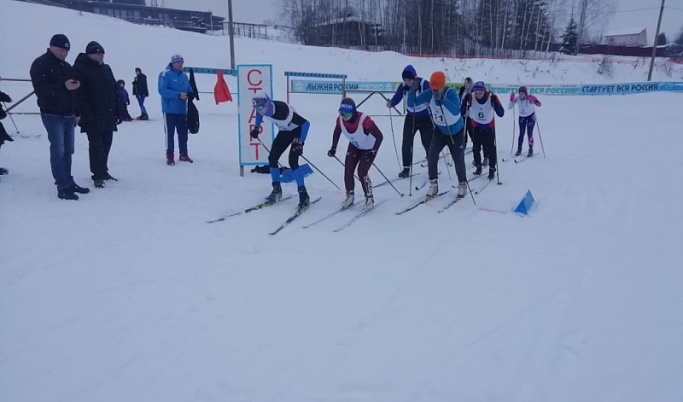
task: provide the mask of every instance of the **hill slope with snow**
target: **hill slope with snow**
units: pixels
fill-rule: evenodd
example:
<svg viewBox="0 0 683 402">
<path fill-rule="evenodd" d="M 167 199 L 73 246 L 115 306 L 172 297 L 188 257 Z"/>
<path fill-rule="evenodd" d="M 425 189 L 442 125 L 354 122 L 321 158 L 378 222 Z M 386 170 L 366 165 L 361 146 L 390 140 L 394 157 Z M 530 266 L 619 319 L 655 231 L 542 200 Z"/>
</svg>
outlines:
<svg viewBox="0 0 683 402">
<path fill-rule="evenodd" d="M 38 115 L 13 115 L 19 134 L 8 117 L 1 122 L 16 139 L 0 149 L 0 165 L 11 171 L 0 183 L 0 402 L 214 401 L 371 401 L 375 402 L 518 401 L 675 402 L 683 392 L 683 314 L 681 228 L 678 179 L 683 172 L 680 154 L 681 94 L 667 93 L 620 96 L 541 97 L 535 157 L 522 163 L 500 163 L 501 186 L 490 185 L 473 200 L 468 197 L 440 215 L 447 195 L 399 217 L 394 213 L 416 201 L 425 191 L 409 189 L 424 182 L 427 169 L 417 166 L 415 179 L 395 182 L 403 198 L 386 185 L 375 189 L 376 199 L 386 201 L 346 230 L 332 232 L 350 217 L 341 215 L 307 229 L 301 227 L 338 208 L 344 194 L 317 173 L 306 179 L 309 192 L 323 199 L 275 237 L 267 235 L 294 211 L 292 201 L 213 224 L 204 222 L 258 203 L 271 189 L 267 175 L 238 173 L 235 104 L 214 105 L 209 93 L 198 102 L 203 128 L 188 144 L 195 164 L 164 165 L 164 132 L 154 80 L 174 52 L 184 54 L 187 66 L 229 67 L 227 39 L 129 24 L 123 21 L 7 0 L 1 0 L 0 77 L 27 78 L 32 59 L 44 52 L 52 33 L 65 33 L 73 43 L 70 63 L 90 39 L 100 42 L 116 76 L 130 82 L 137 66 L 150 78 L 149 122 L 123 123 L 115 135 L 109 166 L 118 181 L 69 203 L 57 198 L 50 172 L 48 142 Z M 237 38 L 238 64 L 273 64 L 275 97 L 285 98 L 284 70 L 344 73 L 354 80 L 396 80 L 409 62 L 424 76 L 443 68 L 453 82 L 465 76 L 497 83 L 558 84 L 643 81 L 648 64 L 615 63 L 612 79 L 597 73 L 598 64 L 571 59 L 562 62 L 418 59 L 391 53 L 370 53 Z M 312 124 L 303 154 L 341 187 L 342 167 L 327 155 L 340 97 L 297 94 L 290 101 Z M 374 117 L 386 138 L 375 164 L 393 178 L 399 171 L 394 146 L 400 147 L 402 118 Z M 91 187 L 86 135 L 77 134 L 73 171 L 76 182 Z M 499 156 L 508 158 L 515 123 L 509 110 L 497 122 Z M 510 212 L 529 188 L 539 205 L 524 219 Z M 30 91 L 30 85 L 0 81 L 0 88 L 16 100 Z M 681 80 L 679 70 L 662 65 L 653 80 Z M 441 164 L 440 186 L 446 190 L 454 183 L 452 167 Z M 361 109 L 376 116 L 386 114 L 385 106 L 374 98 Z M 199 90 L 211 91 L 216 79 L 202 75 Z M 34 99 L 16 109 L 36 111 Z M 485 179 L 476 179 L 471 188 L 480 190 Z M 294 185 L 286 185 L 285 194 L 295 194 Z M 416 140 L 416 160 L 424 155 Z M 374 184 L 383 178 L 373 169 Z"/>
</svg>

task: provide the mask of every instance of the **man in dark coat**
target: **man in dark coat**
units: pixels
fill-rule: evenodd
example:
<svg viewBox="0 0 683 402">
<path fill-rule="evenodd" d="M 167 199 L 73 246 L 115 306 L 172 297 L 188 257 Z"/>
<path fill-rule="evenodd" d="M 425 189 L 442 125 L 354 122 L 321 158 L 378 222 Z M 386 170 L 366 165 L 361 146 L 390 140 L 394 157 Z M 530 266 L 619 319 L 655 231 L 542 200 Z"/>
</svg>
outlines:
<svg viewBox="0 0 683 402">
<path fill-rule="evenodd" d="M 5 141 L 11 141 L 9 142 L 15 141 L 9 135 L 6 131 L 2 123 L 0 121 L 0 149 Z M 11 97 L 4 92 L 0 91 L 0 102 L 5 102 L 9 103 L 12 102 Z M 4 110 L 0 106 L 0 120 L 4 119 L 7 115 Z M 0 167 L 0 175 L 4 175 L 8 174 L 7 169 Z"/>
<path fill-rule="evenodd" d="M 80 84 L 76 79 L 72 66 L 65 60 L 70 49 L 69 39 L 64 34 L 57 34 L 52 37 L 47 52 L 35 59 L 30 68 L 30 75 L 40 111 L 42 120 L 47 132 L 50 145 L 50 160 L 51 168 L 60 199 L 78 200 L 76 193 L 83 194 L 88 193 L 89 189 L 78 186 L 74 181 L 71 174 L 72 156 L 74 152 L 74 130 L 76 119 L 76 112 L 75 91 L 79 88 Z"/>
<path fill-rule="evenodd" d="M 139 104 L 141 111 L 141 115 L 136 120 L 148 120 L 148 117 L 146 109 L 144 105 L 145 98 L 149 96 L 148 88 L 147 83 L 147 79 L 146 75 L 142 73 L 141 69 L 139 67 L 135 69 L 136 76 L 133 81 L 133 94 L 136 98 Z"/>
<path fill-rule="evenodd" d="M 113 137 L 113 132 L 117 130 L 117 124 L 121 123 L 122 118 L 116 82 L 110 66 L 103 62 L 105 52 L 102 46 L 97 42 L 93 41 L 87 44 L 86 53 L 80 53 L 74 64 L 74 69 L 81 84 L 78 94 L 78 106 L 80 114 L 79 124 L 81 131 L 87 133 L 89 144 L 90 167 L 95 187 L 104 188 L 104 180 L 117 180 L 108 173 L 108 159 Z"/>
</svg>

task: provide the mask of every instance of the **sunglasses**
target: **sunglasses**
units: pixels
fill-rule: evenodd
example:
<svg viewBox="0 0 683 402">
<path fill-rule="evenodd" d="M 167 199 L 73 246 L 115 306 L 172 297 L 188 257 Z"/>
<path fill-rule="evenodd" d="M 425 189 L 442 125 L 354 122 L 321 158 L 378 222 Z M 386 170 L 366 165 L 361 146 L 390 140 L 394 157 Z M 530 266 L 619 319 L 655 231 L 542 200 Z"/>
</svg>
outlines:
<svg viewBox="0 0 683 402">
<path fill-rule="evenodd" d="M 348 118 L 352 117 L 353 113 L 351 112 L 340 112 L 340 115 L 343 117 Z"/>
<path fill-rule="evenodd" d="M 263 110 L 265 106 L 263 105 L 257 105 L 259 106 L 254 106 L 254 109 L 259 110 L 257 111 Z"/>
</svg>

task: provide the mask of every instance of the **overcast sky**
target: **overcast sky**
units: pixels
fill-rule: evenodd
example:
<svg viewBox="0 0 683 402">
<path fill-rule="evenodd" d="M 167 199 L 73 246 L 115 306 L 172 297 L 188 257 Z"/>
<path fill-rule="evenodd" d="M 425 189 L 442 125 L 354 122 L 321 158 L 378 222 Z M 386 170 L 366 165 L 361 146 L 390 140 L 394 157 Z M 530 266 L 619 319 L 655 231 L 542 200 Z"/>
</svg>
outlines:
<svg viewBox="0 0 683 402">
<path fill-rule="evenodd" d="M 647 28 L 648 41 L 652 43 L 655 33 L 661 0 L 617 0 L 618 11 L 610 20 L 604 32 L 628 28 L 643 27 Z M 278 14 L 282 0 L 232 0 L 233 6 L 233 18 L 237 22 L 262 23 L 267 20 L 276 21 L 286 25 L 288 21 L 277 19 Z M 219 16 L 227 17 L 227 8 L 228 0 L 158 0 L 160 5 L 163 1 L 166 7 L 210 11 Z M 663 31 L 671 41 L 683 26 L 683 0 L 666 0 L 665 8 L 661 31 Z"/>
</svg>

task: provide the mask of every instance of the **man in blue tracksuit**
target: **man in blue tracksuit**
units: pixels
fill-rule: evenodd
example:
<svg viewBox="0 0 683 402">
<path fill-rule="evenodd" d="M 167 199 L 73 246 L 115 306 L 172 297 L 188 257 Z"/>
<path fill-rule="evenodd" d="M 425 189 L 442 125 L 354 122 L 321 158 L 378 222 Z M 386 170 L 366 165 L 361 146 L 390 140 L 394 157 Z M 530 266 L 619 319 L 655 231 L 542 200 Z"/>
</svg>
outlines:
<svg viewBox="0 0 683 402">
<path fill-rule="evenodd" d="M 402 178 L 409 177 L 412 164 L 414 137 L 418 129 L 420 131 L 421 141 L 425 150 L 425 154 L 428 154 L 434 128 L 428 106 L 418 103 L 415 107 L 408 105 L 406 117 L 404 121 L 403 133 L 402 150 L 403 168 L 399 175 Z M 430 88 L 429 81 L 416 76 L 416 71 L 412 65 L 407 65 L 402 73 L 403 83 L 399 85 L 392 99 L 387 101 L 386 106 L 390 108 L 398 104 L 406 95 L 414 82 L 417 82 L 417 95 Z"/>
<path fill-rule="evenodd" d="M 456 197 L 461 198 L 465 196 L 467 185 L 466 172 L 464 160 L 464 123 L 460 111 L 460 103 L 458 95 L 455 89 L 445 86 L 446 81 L 445 74 L 437 70 L 430 78 L 430 89 L 424 90 L 420 95 L 416 95 L 418 88 L 415 84 L 410 88 L 407 100 L 407 106 L 426 105 L 430 108 L 436 128 L 431 141 L 428 157 L 428 170 L 430 182 L 430 186 L 425 197 L 432 198 L 438 194 L 438 166 L 439 154 L 444 146 L 448 146 L 452 157 L 455 163 L 455 168 L 459 183 Z"/>
<path fill-rule="evenodd" d="M 167 165 L 171 166 L 175 165 L 174 156 L 174 132 L 178 131 L 179 161 L 194 162 L 188 155 L 187 144 L 188 138 L 187 115 L 187 100 L 194 98 L 188 77 L 183 70 L 184 58 L 179 55 L 174 55 L 166 69 L 159 74 L 158 87 L 158 91 L 161 96 L 162 106 L 162 111 L 164 115 L 166 136 L 166 148 Z"/>
</svg>

